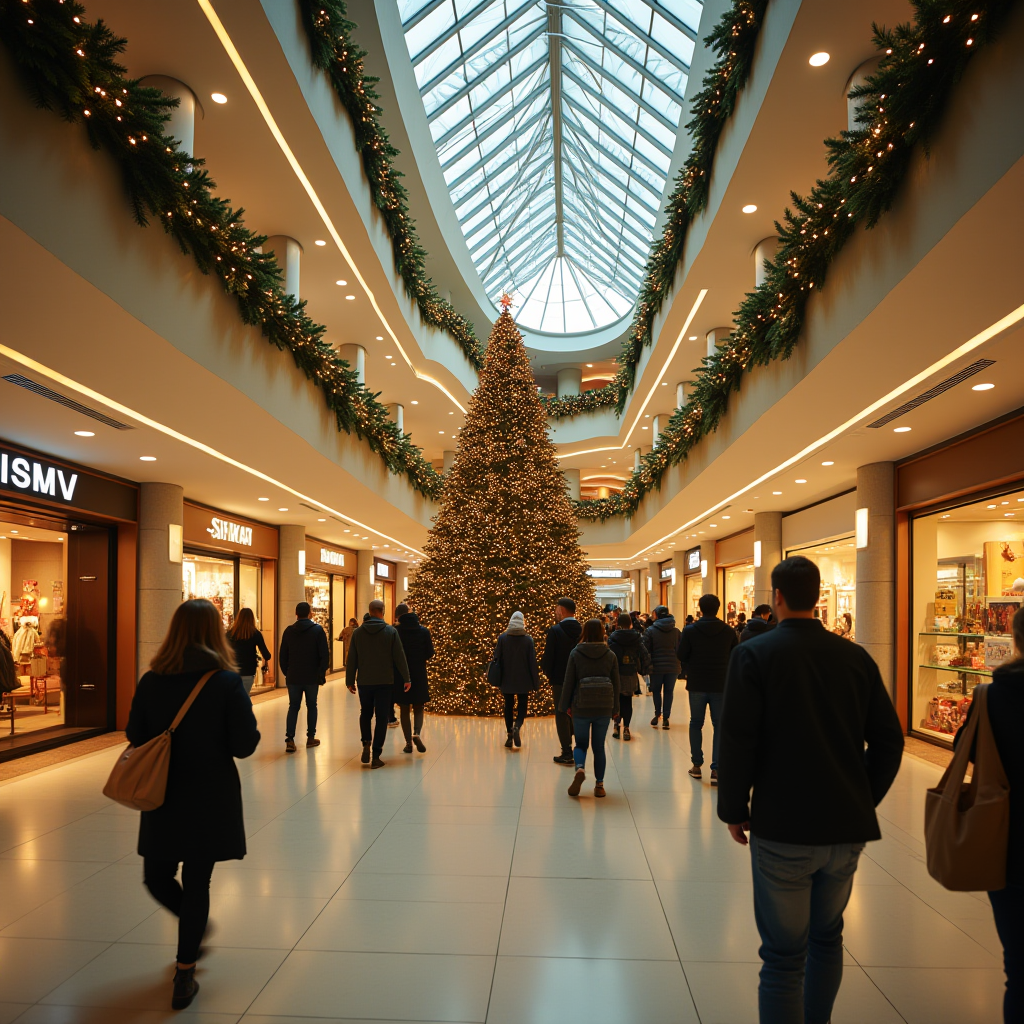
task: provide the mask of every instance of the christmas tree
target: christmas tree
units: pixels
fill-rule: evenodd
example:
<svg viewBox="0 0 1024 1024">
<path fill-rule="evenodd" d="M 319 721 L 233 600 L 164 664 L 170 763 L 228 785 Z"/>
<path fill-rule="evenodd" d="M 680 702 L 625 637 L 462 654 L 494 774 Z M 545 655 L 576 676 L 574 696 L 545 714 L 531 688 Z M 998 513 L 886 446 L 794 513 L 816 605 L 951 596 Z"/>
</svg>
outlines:
<svg viewBox="0 0 1024 1024">
<path fill-rule="evenodd" d="M 503 299 L 504 309 L 493 327 L 479 381 L 460 434 L 454 464 L 445 481 L 438 513 L 425 548 L 426 558 L 417 572 L 409 601 L 432 632 L 436 655 L 429 663 L 433 712 L 493 716 L 502 712 L 501 692 L 486 682 L 486 666 L 514 610 L 522 611 L 540 657 L 557 598 L 573 597 L 581 619 L 597 613 L 593 587 L 578 539 L 578 527 L 521 337 Z M 542 690 L 530 700 L 533 713 L 552 712 L 551 690 L 542 678 Z"/>
</svg>

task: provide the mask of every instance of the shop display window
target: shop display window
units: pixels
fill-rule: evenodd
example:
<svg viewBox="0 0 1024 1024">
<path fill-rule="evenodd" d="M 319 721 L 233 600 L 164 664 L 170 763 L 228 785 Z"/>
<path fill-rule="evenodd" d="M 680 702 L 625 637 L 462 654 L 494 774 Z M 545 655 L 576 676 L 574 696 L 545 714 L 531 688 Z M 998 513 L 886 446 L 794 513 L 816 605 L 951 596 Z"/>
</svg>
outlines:
<svg viewBox="0 0 1024 1024">
<path fill-rule="evenodd" d="M 989 680 L 995 667 L 1014 657 L 1009 623 L 1024 599 L 1024 492 L 1015 492 L 916 517 L 912 525 L 912 650 L 911 728 L 933 738 L 951 739 L 967 716 L 975 685 Z"/>
<path fill-rule="evenodd" d="M 813 546 L 786 550 L 786 557 L 800 555 L 808 558 L 818 566 L 821 578 L 821 587 L 819 600 L 814 613 L 827 629 L 852 640 L 856 640 L 856 551 L 854 538 L 849 536 Z"/>
<path fill-rule="evenodd" d="M 186 553 L 183 557 L 183 585 L 182 590 L 183 600 L 206 599 L 210 601 L 217 607 L 226 630 L 231 624 L 235 613 L 235 560 L 218 558 L 210 555 Z"/>
<path fill-rule="evenodd" d="M 745 565 L 727 567 L 723 570 L 724 580 L 723 618 L 731 625 L 735 625 L 738 616 L 741 612 L 749 619 L 754 607 L 754 565 L 750 563 Z"/>
<path fill-rule="evenodd" d="M 330 578 L 326 573 L 314 572 L 308 572 L 305 577 L 305 600 L 311 606 L 310 618 L 323 628 L 329 638 L 331 635 L 331 599 Z"/>
<path fill-rule="evenodd" d="M 703 579 L 699 572 L 685 576 L 685 602 L 686 615 L 694 616 L 694 619 L 698 618 L 700 614 L 698 603 L 703 593 Z"/>
</svg>

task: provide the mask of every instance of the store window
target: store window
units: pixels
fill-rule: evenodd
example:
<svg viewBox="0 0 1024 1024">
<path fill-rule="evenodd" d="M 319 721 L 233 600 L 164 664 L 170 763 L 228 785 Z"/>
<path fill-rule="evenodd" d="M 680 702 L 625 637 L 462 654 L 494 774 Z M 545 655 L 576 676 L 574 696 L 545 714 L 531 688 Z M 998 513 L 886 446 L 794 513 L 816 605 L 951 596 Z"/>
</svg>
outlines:
<svg viewBox="0 0 1024 1024">
<path fill-rule="evenodd" d="M 852 640 L 856 639 L 856 550 L 853 535 L 812 546 L 788 549 L 785 557 L 800 555 L 808 558 L 818 566 L 821 577 L 821 587 L 819 601 L 814 613 L 827 629 Z"/>
<path fill-rule="evenodd" d="M 351 630 L 346 635 L 346 629 L 355 613 L 355 569 L 357 562 L 356 553 L 313 538 L 306 538 L 306 558 L 305 597 L 311 608 L 311 617 L 323 627 L 330 641 L 330 672 L 340 672 L 345 664 L 346 647 Z"/>
<path fill-rule="evenodd" d="M 754 567 L 752 563 L 726 567 L 722 570 L 723 582 L 722 615 L 730 625 L 735 625 L 740 614 L 749 620 L 754 606 Z"/>
<path fill-rule="evenodd" d="M 219 558 L 204 554 L 186 553 L 183 557 L 182 582 L 182 600 L 205 599 L 213 603 L 221 616 L 225 629 L 230 626 L 235 614 L 235 560 Z"/>
<path fill-rule="evenodd" d="M 912 607 L 911 728 L 929 737 L 950 741 L 968 713 L 975 685 L 989 681 L 995 667 L 1013 658 L 1010 622 L 1024 599 L 1024 492 L 1018 491 L 918 516 L 912 522 Z"/>
</svg>

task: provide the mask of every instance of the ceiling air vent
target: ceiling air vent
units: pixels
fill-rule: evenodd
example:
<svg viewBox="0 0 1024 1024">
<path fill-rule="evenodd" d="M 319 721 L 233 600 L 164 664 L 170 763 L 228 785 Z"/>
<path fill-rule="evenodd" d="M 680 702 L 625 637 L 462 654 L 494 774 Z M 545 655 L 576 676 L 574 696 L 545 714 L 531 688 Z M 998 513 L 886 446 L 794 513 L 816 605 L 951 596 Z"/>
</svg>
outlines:
<svg viewBox="0 0 1024 1024">
<path fill-rule="evenodd" d="M 92 419 L 118 430 L 129 430 L 134 428 L 129 425 L 102 414 L 23 376 L 19 374 L 12 374 L 2 377 L 5 381 L 30 391 L 41 397 L 45 398 Z"/>
<path fill-rule="evenodd" d="M 927 402 L 939 396 L 965 380 L 994 364 L 995 360 L 985 359 L 980 359 L 908 402 L 867 425 L 870 428 L 880 428 L 916 409 Z"/>
</svg>

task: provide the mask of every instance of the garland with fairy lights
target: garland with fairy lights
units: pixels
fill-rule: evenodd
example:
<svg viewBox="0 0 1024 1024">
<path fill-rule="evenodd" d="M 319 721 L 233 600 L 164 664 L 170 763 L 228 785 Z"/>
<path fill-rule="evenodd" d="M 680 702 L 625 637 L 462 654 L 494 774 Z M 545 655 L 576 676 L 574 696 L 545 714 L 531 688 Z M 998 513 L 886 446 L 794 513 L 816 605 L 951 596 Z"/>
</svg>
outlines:
<svg viewBox="0 0 1024 1024">
<path fill-rule="evenodd" d="M 103 22 L 86 23 L 84 7 L 75 0 L 0 0 L 0 38 L 8 49 L 17 72 L 37 106 L 53 111 L 71 123 L 84 123 L 92 147 L 106 151 L 118 164 L 133 213 L 140 227 L 156 219 L 203 274 L 213 275 L 235 300 L 243 323 L 258 328 L 271 344 L 291 354 L 297 366 L 320 391 L 339 429 L 365 440 L 392 473 L 404 475 L 416 490 L 431 499 L 439 493 L 442 479 L 421 452 L 390 418 L 387 411 L 323 337 L 326 328 L 311 321 L 304 304 L 281 289 L 282 276 L 275 255 L 258 251 L 267 238 L 244 228 L 241 211 L 214 195 L 215 185 L 200 159 L 182 152 L 165 132 L 168 111 L 179 102 L 127 78 L 117 59 L 127 41 L 112 34 Z"/>
<path fill-rule="evenodd" d="M 425 269 L 427 254 L 419 241 L 408 207 L 408 194 L 393 163 L 398 151 L 392 144 L 378 117 L 381 112 L 373 85 L 378 79 L 364 75 L 363 59 L 367 54 L 353 41 L 352 32 L 355 27 L 347 18 L 347 8 L 344 0 L 299 0 L 299 7 L 310 46 L 312 64 L 326 73 L 336 94 L 349 115 L 375 207 L 380 213 L 391 241 L 394 264 L 408 294 L 414 299 L 425 322 L 450 335 L 476 370 L 484 364 L 479 342 L 469 321 L 455 310 L 451 303 L 443 299 Z"/>
<path fill-rule="evenodd" d="M 696 370 L 691 397 L 672 416 L 655 449 L 642 457 L 640 466 L 617 496 L 576 503 L 580 518 L 603 520 L 616 515 L 633 516 L 644 496 L 659 486 L 668 468 L 685 460 L 696 444 L 716 429 L 727 409 L 731 393 L 740 390 L 744 373 L 790 356 L 798 342 L 810 295 L 824 284 L 829 267 L 858 227 L 872 228 L 893 205 L 914 154 L 937 130 L 953 91 L 974 54 L 996 38 L 1016 0 L 913 0 L 915 21 L 889 30 L 875 26 L 873 39 L 881 57 L 877 71 L 850 96 L 861 101 L 862 127 L 827 140 L 829 176 L 817 182 L 806 197 L 791 193 L 795 211 L 785 210 L 783 224 L 775 223 L 780 242 L 775 256 L 767 265 L 767 279 L 744 299 L 734 316 L 734 330 L 724 344 Z"/>
</svg>

